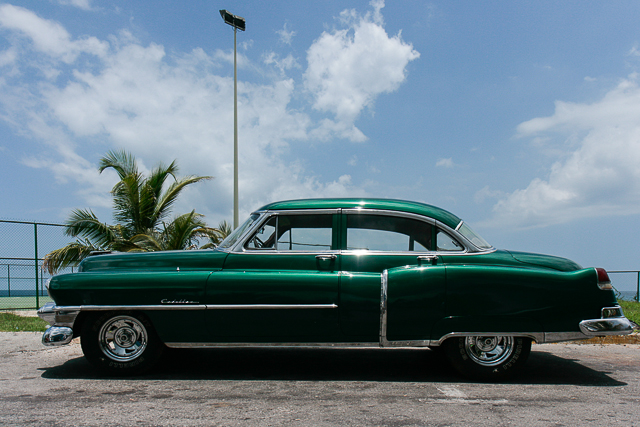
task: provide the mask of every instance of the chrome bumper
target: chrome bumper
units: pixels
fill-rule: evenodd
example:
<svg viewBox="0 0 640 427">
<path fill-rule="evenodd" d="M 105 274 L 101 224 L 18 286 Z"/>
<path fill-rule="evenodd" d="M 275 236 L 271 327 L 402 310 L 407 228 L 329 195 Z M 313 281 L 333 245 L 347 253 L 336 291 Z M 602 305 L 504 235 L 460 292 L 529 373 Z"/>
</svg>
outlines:
<svg viewBox="0 0 640 427">
<path fill-rule="evenodd" d="M 54 303 L 50 302 L 41 307 L 37 312 L 38 316 L 50 325 L 51 327 L 46 330 L 42 338 L 42 343 L 47 346 L 60 346 L 70 343 L 74 335 L 72 327 L 80 310 L 69 310 L 62 307 L 57 307 Z"/>
<path fill-rule="evenodd" d="M 59 346 L 68 344 L 72 341 L 73 337 L 73 329 L 66 327 L 59 327 L 55 326 L 47 329 L 43 335 L 42 339 L 42 343 L 46 346 Z"/>
<path fill-rule="evenodd" d="M 630 321 L 625 317 L 614 317 L 610 318 L 592 319 L 582 321 L 579 325 L 581 332 L 589 337 L 605 336 L 612 335 L 625 335 L 629 334 L 633 331 L 633 327 Z"/>
</svg>

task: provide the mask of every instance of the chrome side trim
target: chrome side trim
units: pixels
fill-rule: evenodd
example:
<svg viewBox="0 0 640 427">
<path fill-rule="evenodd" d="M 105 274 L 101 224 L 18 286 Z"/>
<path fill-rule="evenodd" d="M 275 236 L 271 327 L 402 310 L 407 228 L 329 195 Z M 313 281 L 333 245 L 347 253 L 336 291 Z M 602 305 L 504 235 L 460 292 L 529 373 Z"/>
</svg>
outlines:
<svg viewBox="0 0 640 427">
<path fill-rule="evenodd" d="M 161 305 L 92 305 L 70 306 L 54 306 L 53 310 L 57 312 L 78 311 L 106 311 L 129 310 L 150 310 L 154 311 L 173 310 L 204 310 L 208 307 L 203 304 L 163 304 Z"/>
<path fill-rule="evenodd" d="M 550 343 L 570 341 L 577 340 L 588 339 L 589 337 L 585 335 L 581 332 L 552 332 L 548 333 L 544 333 L 544 341 L 536 341 L 539 343 Z"/>
<path fill-rule="evenodd" d="M 253 343 L 249 342 L 229 343 L 189 343 L 171 342 L 169 343 L 165 343 L 166 346 L 172 348 L 228 348 L 237 348 L 252 347 L 256 348 L 263 347 L 284 347 L 307 348 L 380 348 L 379 343 L 374 342 L 336 343 L 329 342 L 311 343 Z"/>
<path fill-rule="evenodd" d="M 385 347 L 389 346 L 389 342 L 387 339 L 388 305 L 388 270 L 383 270 L 381 277 L 381 289 L 380 312 L 380 319 L 379 342 L 379 347 Z"/>
<path fill-rule="evenodd" d="M 454 332 L 446 334 L 437 340 L 431 340 L 429 346 L 440 346 L 446 339 L 459 337 L 490 336 L 498 336 L 521 337 L 525 337 L 530 338 L 538 343 L 545 342 L 545 334 L 541 332 L 470 332 Z"/>
<path fill-rule="evenodd" d="M 211 305 L 206 305 L 206 309 L 212 309 L 216 310 L 221 309 L 334 309 L 339 307 L 335 304 L 221 304 L 219 305 L 213 304 Z"/>
<path fill-rule="evenodd" d="M 73 315 L 73 321 L 80 311 L 108 311 L 131 310 L 161 311 L 174 310 L 193 310 L 228 309 L 334 309 L 338 308 L 338 304 L 173 304 L 151 305 L 92 305 L 70 306 L 55 306 L 51 302 L 39 309 L 39 316 L 49 323 L 47 319 L 58 319 L 63 315 Z M 60 321 L 56 321 L 56 326 L 60 325 Z M 47 307 L 47 311 L 40 312 Z"/>
</svg>

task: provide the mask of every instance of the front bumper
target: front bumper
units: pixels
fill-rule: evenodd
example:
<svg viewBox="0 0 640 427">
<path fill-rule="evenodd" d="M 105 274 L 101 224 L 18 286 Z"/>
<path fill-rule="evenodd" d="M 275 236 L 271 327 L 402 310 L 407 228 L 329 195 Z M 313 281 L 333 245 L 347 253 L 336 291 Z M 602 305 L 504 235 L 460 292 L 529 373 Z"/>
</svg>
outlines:
<svg viewBox="0 0 640 427">
<path fill-rule="evenodd" d="M 59 346 L 69 344 L 74 336 L 73 327 L 76 318 L 80 310 L 66 310 L 62 307 L 57 307 L 53 301 L 42 306 L 37 312 L 38 316 L 48 323 L 51 327 L 46 330 L 42 338 L 42 343 L 47 346 Z"/>
</svg>

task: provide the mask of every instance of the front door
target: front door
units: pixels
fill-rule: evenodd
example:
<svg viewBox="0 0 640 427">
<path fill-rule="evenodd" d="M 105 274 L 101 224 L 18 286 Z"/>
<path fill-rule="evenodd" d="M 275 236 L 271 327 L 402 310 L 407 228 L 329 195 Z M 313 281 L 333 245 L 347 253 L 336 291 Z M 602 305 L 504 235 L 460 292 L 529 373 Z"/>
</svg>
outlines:
<svg viewBox="0 0 640 427">
<path fill-rule="evenodd" d="M 339 333 L 338 318 L 338 305 L 339 263 L 334 236 L 334 222 L 340 220 L 336 212 L 283 212 L 273 213 L 264 218 L 261 225 L 241 248 L 229 254 L 221 271 L 212 273 L 208 281 L 206 293 L 208 310 L 206 314 L 209 333 L 213 340 L 229 342 L 314 342 L 329 341 Z"/>
</svg>

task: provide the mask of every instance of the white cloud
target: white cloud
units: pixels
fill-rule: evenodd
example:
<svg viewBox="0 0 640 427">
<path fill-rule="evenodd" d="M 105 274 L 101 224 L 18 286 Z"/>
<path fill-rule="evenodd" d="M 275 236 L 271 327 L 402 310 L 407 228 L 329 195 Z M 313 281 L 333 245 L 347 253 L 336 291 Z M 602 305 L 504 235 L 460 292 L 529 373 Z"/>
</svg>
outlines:
<svg viewBox="0 0 640 427">
<path fill-rule="evenodd" d="M 191 210 L 195 205 L 212 223 L 231 216 L 233 169 L 233 79 L 215 72 L 232 59 L 230 53 L 219 50 L 209 54 L 198 48 L 188 53 L 167 54 L 163 46 L 152 43 L 145 46 L 125 30 L 104 40 L 91 37 L 76 39 L 59 23 L 44 19 L 24 8 L 2 4 L 0 8 L 0 26 L 14 43 L 0 55 L 0 117 L 24 137 L 40 142 L 42 149 L 22 161 L 30 167 L 48 169 L 58 183 L 76 183 L 80 195 L 91 206 L 107 206 L 114 177 L 97 174 L 95 164 L 98 156 L 110 149 L 127 149 L 148 165 L 177 159 L 183 171 L 193 174 L 215 176 L 213 180 L 188 190 L 176 211 Z M 367 139 L 353 123 L 361 109 L 371 105 L 380 93 L 392 91 L 405 79 L 404 66 L 419 55 L 398 36 L 389 38 L 381 26 L 382 1 L 373 2 L 374 13 L 356 19 L 351 29 L 321 36 L 342 43 L 336 67 L 356 65 L 360 71 L 366 71 L 361 83 L 356 70 L 344 79 L 333 72 L 319 76 L 317 98 L 336 119 L 312 119 L 306 112 L 312 106 L 300 105 L 300 86 L 284 72 L 299 66 L 292 55 L 265 54 L 263 62 L 280 70 L 280 74 L 267 83 L 238 82 L 240 171 L 240 204 L 245 213 L 272 200 L 298 197 L 355 196 L 367 195 L 364 187 L 353 182 L 351 176 L 339 173 L 325 180 L 310 175 L 299 160 L 286 160 L 290 145 L 335 135 L 354 140 Z M 344 107 L 331 91 L 351 81 L 360 85 L 347 93 L 352 106 Z M 366 61 L 369 55 L 374 72 L 357 64 L 345 63 L 347 53 L 356 55 L 358 61 Z M 239 55 L 239 65 L 258 69 L 246 55 Z M 30 71 L 28 79 L 22 72 L 8 73 L 13 66 Z M 315 61 L 307 75 L 316 75 Z M 317 42 L 309 50 L 320 53 Z M 290 107 L 296 97 L 296 108 Z"/>
<path fill-rule="evenodd" d="M 552 116 L 532 119 L 517 126 L 520 137 L 535 137 L 541 133 L 554 138 L 550 139 L 572 151 L 554 163 L 546 179 L 536 178 L 526 188 L 517 190 L 501 200 L 494 207 L 496 222 L 509 223 L 524 227 L 542 226 L 570 221 L 579 218 L 640 213 L 640 127 L 640 91 L 637 74 L 633 74 L 622 81 L 599 101 L 589 104 L 557 102 L 555 112 Z"/>
<path fill-rule="evenodd" d="M 317 135 L 329 136 L 336 134 L 354 141 L 362 141 L 367 138 L 353 124 L 364 108 L 372 107 L 374 101 L 378 95 L 396 90 L 406 77 L 406 67 L 409 62 L 419 57 L 419 53 L 413 49 L 412 44 L 402 41 L 400 34 L 390 37 L 384 29 L 380 9 L 385 5 L 382 0 L 370 2 L 375 12 L 360 16 L 353 10 L 346 10 L 341 13 L 341 20 L 348 28 L 323 33 L 307 51 L 308 67 L 304 75 L 305 88 L 314 95 L 314 109 L 334 114 L 335 120 L 325 120 L 317 131 Z"/>
<path fill-rule="evenodd" d="M 77 7 L 84 10 L 90 10 L 92 9 L 91 4 L 91 0 L 58 0 L 58 3 L 62 5 L 68 5 L 72 6 Z"/>
<path fill-rule="evenodd" d="M 278 54 L 274 52 L 269 52 L 265 54 L 263 61 L 266 65 L 272 65 L 279 70 L 280 74 L 284 76 L 287 70 L 294 68 L 301 68 L 297 61 L 292 54 L 288 54 L 285 58 L 280 58 Z"/>
<path fill-rule="evenodd" d="M 287 23 L 285 23 L 282 29 L 275 32 L 280 36 L 280 41 L 285 44 L 290 45 L 291 45 L 292 40 L 296 33 L 295 31 L 288 31 L 287 27 Z"/>
<path fill-rule="evenodd" d="M 452 158 L 441 158 L 443 159 L 439 159 L 436 163 L 436 167 L 453 168 L 454 166 L 454 162 L 453 164 Z"/>
<path fill-rule="evenodd" d="M 67 63 L 73 62 L 80 53 L 89 53 L 94 55 L 103 56 L 108 48 L 108 43 L 99 41 L 94 36 L 72 41 L 70 35 L 63 26 L 56 22 L 40 18 L 30 10 L 16 6 L 5 4 L 0 6 L 0 26 L 6 29 L 16 31 L 29 39 L 37 50 L 48 55 L 59 59 Z"/>
<path fill-rule="evenodd" d="M 504 192 L 497 190 L 492 190 L 489 186 L 485 186 L 474 195 L 474 201 L 479 204 L 484 202 L 486 198 L 491 198 L 496 199 L 505 196 Z"/>
</svg>

